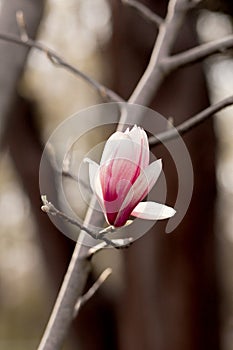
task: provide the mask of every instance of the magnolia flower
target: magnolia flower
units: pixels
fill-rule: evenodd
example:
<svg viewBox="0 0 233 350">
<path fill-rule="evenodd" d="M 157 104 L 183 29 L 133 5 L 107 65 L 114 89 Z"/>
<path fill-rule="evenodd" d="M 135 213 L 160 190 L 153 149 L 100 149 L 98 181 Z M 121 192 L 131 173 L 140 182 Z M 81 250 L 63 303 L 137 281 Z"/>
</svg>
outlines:
<svg viewBox="0 0 233 350">
<path fill-rule="evenodd" d="M 153 202 L 142 202 L 154 185 L 160 175 L 162 168 L 162 163 L 161 159 L 155 161 L 149 164 L 149 147 L 147 135 L 143 129 L 135 125 L 131 130 L 128 129 L 124 132 L 115 132 L 107 141 L 104 148 L 101 160 L 100 165 L 91 160 L 86 158 L 85 161 L 89 163 L 89 173 L 90 183 L 92 190 L 96 196 L 105 216 L 106 220 L 111 226 L 118 227 L 124 226 L 131 215 L 142 219 L 155 220 L 165 219 L 173 216 L 176 213 L 174 209 L 165 205 Z"/>
</svg>

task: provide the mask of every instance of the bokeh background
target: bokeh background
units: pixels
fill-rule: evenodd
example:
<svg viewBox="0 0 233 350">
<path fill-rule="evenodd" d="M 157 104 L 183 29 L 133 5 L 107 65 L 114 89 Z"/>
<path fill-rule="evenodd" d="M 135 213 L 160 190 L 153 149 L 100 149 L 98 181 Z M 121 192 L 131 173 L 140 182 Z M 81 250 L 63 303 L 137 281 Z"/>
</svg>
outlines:
<svg viewBox="0 0 233 350">
<path fill-rule="evenodd" d="M 233 350 L 233 181 L 233 108 L 228 108 L 184 137 L 194 165 L 195 185 L 193 200 L 183 223 L 170 235 L 164 235 L 164 224 L 156 224 L 155 228 L 126 251 L 107 250 L 95 257 L 93 271 L 89 284 L 105 267 L 112 266 L 113 274 L 93 299 L 85 305 L 68 338 L 65 349 L 171 349 L 175 350 L 208 349 Z M 86 107 L 103 102 L 95 91 L 79 78 L 56 66 L 43 54 L 33 49 L 28 53 L 18 45 L 0 42 L 0 116 L 1 120 L 0 199 L 0 349 L 8 350 L 35 349 L 42 334 L 71 254 L 74 244 L 56 230 L 41 211 L 38 185 L 38 167 L 43 146 L 54 129 L 69 116 Z M 124 98 L 128 98 L 146 66 L 156 34 L 154 26 L 118 0 L 53 0 L 29 2 L 0 0 L 0 32 L 16 33 L 15 12 L 18 8 L 24 11 L 29 33 L 95 79 L 112 88 Z M 233 94 L 233 60 L 231 51 L 216 55 L 190 67 L 181 69 L 167 78 L 151 105 L 156 110 L 167 117 L 172 117 L 176 125 L 211 104 Z M 198 8 L 190 12 L 177 41 L 174 52 L 232 34 L 232 5 L 230 0 L 219 1 L 201 1 Z M 142 1 L 164 17 L 167 1 Z M 176 179 L 171 175 L 169 181 L 169 202 L 173 203 L 176 192 Z M 156 155 L 167 157 L 161 146 L 154 150 Z M 83 147 L 90 148 L 92 144 L 85 143 Z M 165 174 L 170 171 L 169 164 L 165 169 Z M 86 208 L 80 208 L 84 216 Z M 54 171 L 49 167 L 50 174 Z"/>
</svg>

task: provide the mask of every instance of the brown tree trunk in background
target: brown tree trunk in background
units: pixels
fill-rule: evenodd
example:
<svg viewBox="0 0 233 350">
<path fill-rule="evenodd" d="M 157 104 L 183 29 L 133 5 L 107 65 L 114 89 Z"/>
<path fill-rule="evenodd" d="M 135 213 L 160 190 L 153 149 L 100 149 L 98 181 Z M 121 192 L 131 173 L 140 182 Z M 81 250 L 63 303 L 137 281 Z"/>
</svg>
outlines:
<svg viewBox="0 0 233 350">
<path fill-rule="evenodd" d="M 0 40 L 0 86 L 0 141 L 7 123 L 7 120 L 10 116 L 11 109 L 17 98 L 17 85 L 23 71 L 29 51 L 29 48 L 7 42 Z M 22 9 L 24 16 L 28 33 L 31 38 L 35 38 L 42 16 L 44 4 L 44 0 L 36 0 L 32 1 L 24 0 L 1 0 L 0 19 L 0 31 L 3 33 L 14 34 L 19 35 L 19 29 L 16 20 L 16 12 Z"/>
<path fill-rule="evenodd" d="M 125 291 L 118 308 L 119 350 L 190 350 L 219 349 L 218 304 L 216 272 L 215 238 L 213 229 L 214 221 L 214 207 L 216 190 L 215 179 L 215 139 L 212 121 L 208 121 L 203 125 L 192 131 L 184 138 L 192 159 L 194 171 L 194 190 L 191 205 L 183 221 L 176 230 L 169 235 L 164 234 L 165 225 L 156 223 L 155 227 L 124 253 L 125 265 Z M 113 1 L 115 26 L 114 30 L 113 65 L 112 72 L 117 92 L 127 99 L 133 89 L 146 65 L 155 38 L 153 25 L 146 23 L 131 9 L 122 8 L 118 1 Z M 182 69 L 167 78 L 152 104 L 154 109 L 167 117 L 173 116 L 175 125 L 209 105 L 206 86 L 201 64 Z M 190 15 L 181 31 L 175 50 L 179 51 L 195 45 L 194 16 Z M 176 176 L 169 168 L 169 163 L 161 145 L 153 150 L 157 157 L 162 156 L 165 167 L 166 180 L 168 184 L 168 194 L 167 203 L 174 204 L 176 183 Z M 164 15 L 166 2 L 151 0 L 146 3 L 159 14 Z"/>
</svg>

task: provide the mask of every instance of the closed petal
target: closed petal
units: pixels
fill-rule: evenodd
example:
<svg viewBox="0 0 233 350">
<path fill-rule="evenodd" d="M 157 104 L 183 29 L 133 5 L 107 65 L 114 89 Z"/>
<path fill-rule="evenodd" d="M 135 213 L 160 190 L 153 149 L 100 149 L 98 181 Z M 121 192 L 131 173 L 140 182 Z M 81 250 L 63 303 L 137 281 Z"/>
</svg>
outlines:
<svg viewBox="0 0 233 350">
<path fill-rule="evenodd" d="M 149 162 L 149 145 L 148 138 L 146 132 L 142 129 L 141 128 L 142 144 L 142 148 L 143 150 L 141 160 L 141 165 L 140 163 L 141 168 L 146 168 L 148 166 Z"/>
<path fill-rule="evenodd" d="M 115 159 L 100 166 L 100 179 L 103 192 L 104 199 L 108 201 L 112 201 L 116 199 L 118 191 L 118 195 L 122 195 L 124 199 L 129 189 L 136 180 L 140 173 L 140 169 L 138 165 L 129 160 L 125 159 Z M 122 192 L 125 186 L 125 190 L 123 194 Z M 119 192 L 117 189 L 120 188 Z M 121 186 L 119 186 L 121 182 Z"/>
<path fill-rule="evenodd" d="M 138 143 L 139 144 L 141 144 L 141 137 L 142 139 L 141 130 L 143 130 L 139 127 L 135 125 L 134 125 L 132 129 L 128 132 L 129 137 L 130 135 L 131 140 Z"/>
<path fill-rule="evenodd" d="M 153 202 L 140 202 L 134 209 L 131 213 L 131 215 L 142 219 L 153 220 L 160 220 L 169 218 L 173 216 L 176 212 L 173 208 L 159 203 Z"/>
<path fill-rule="evenodd" d="M 128 133 L 135 147 L 135 156 L 137 156 L 139 166 L 143 169 L 148 166 L 149 162 L 149 148 L 148 139 L 146 133 L 142 128 L 138 127 L 135 125 Z"/>
<path fill-rule="evenodd" d="M 133 155 L 133 146 L 130 137 L 126 134 L 118 131 L 111 135 L 111 136 L 107 141 L 104 148 L 100 163 L 101 165 L 110 160 L 117 158 L 121 158 L 132 159 Z"/>
<path fill-rule="evenodd" d="M 100 180 L 99 171 L 100 167 L 97 163 L 92 160 L 88 158 L 86 158 L 85 157 L 84 162 L 87 162 L 89 165 L 89 179 L 91 188 L 93 192 L 97 197 L 102 208 L 103 209 L 104 209 L 103 200 L 103 195 Z"/>
<path fill-rule="evenodd" d="M 152 163 L 143 171 L 142 171 L 140 175 L 130 189 L 130 190 L 124 200 L 115 220 L 114 226 L 120 226 L 124 224 L 137 204 L 142 201 L 149 192 L 154 185 L 158 178 L 161 172 L 162 168 L 162 163 L 161 159 Z"/>
<path fill-rule="evenodd" d="M 159 160 L 157 160 L 152 163 L 142 171 L 140 175 L 134 183 L 132 188 L 134 192 L 134 197 L 137 198 L 137 197 L 144 198 L 150 191 L 158 179 L 159 176 L 162 170 L 162 162 L 160 158 Z"/>
<path fill-rule="evenodd" d="M 99 165 L 95 162 L 92 160 L 88 158 L 86 158 L 85 157 L 84 162 L 89 164 L 89 179 L 91 188 L 94 193 L 95 191 L 95 178 L 97 173 L 99 169 Z"/>
</svg>

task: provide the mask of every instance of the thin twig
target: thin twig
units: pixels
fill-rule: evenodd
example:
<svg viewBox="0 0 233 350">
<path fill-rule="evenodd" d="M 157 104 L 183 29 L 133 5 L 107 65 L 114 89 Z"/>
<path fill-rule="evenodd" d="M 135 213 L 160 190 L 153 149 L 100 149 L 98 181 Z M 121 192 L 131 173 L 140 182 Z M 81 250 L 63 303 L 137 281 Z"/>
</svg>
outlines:
<svg viewBox="0 0 233 350">
<path fill-rule="evenodd" d="M 75 75 L 80 77 L 95 89 L 104 100 L 116 102 L 120 102 L 124 101 L 120 96 L 110 89 L 101 84 L 77 68 L 70 64 L 64 59 L 56 53 L 42 44 L 29 38 L 25 41 L 21 38 L 15 35 L 6 33 L 0 33 L 0 39 L 6 41 L 32 48 L 34 48 L 44 53 L 50 60 L 54 65 L 64 68 Z"/>
<path fill-rule="evenodd" d="M 73 318 L 76 318 L 78 313 L 80 309 L 98 290 L 106 280 L 111 274 L 112 273 L 112 269 L 110 268 L 108 268 L 104 270 L 99 277 L 91 287 L 84 295 L 79 298 L 77 303 L 76 304 L 74 309 L 74 313 Z"/>
<path fill-rule="evenodd" d="M 94 255 L 98 252 L 107 247 L 107 246 L 106 242 L 102 242 L 94 246 L 89 249 L 87 255 L 85 256 L 89 259 L 91 259 L 93 256 Z"/>
<path fill-rule="evenodd" d="M 233 34 L 228 36 L 220 39 L 204 44 L 198 46 L 181 53 L 169 57 L 165 57 L 160 63 L 163 70 L 167 74 L 177 69 L 186 65 L 192 64 L 199 61 L 204 59 L 214 54 L 218 53 L 222 53 L 228 49 L 233 48 Z"/>
<path fill-rule="evenodd" d="M 114 239 L 111 241 L 115 243 L 118 245 L 117 249 L 119 249 L 128 248 L 133 242 L 133 238 L 131 237 L 128 238 Z M 107 246 L 106 242 L 102 242 L 90 248 L 86 256 L 86 258 L 91 259 L 93 255 L 100 251 L 101 250 L 107 247 Z"/>
<path fill-rule="evenodd" d="M 136 0 L 121 0 L 123 4 L 127 5 L 133 8 L 138 11 L 141 16 L 153 23 L 158 27 L 162 24 L 163 20 L 160 16 L 156 14 L 146 6 L 138 1 Z"/>
<path fill-rule="evenodd" d="M 102 234 L 101 233 L 103 232 L 96 232 L 91 230 L 87 227 L 83 226 L 79 221 L 71 217 L 57 209 L 52 203 L 48 201 L 45 195 L 42 195 L 41 197 L 43 204 L 41 208 L 43 211 L 52 215 L 55 215 L 61 218 L 71 224 L 75 226 L 76 226 L 83 231 L 84 231 L 94 239 L 104 241 L 105 243 L 110 245 L 114 247 L 119 247 L 117 244 L 107 238 Z"/>
<path fill-rule="evenodd" d="M 233 105 L 233 95 L 215 104 L 210 106 L 196 115 L 186 121 L 182 123 L 174 129 L 173 128 L 159 134 L 154 137 L 149 137 L 149 142 L 150 146 L 154 146 L 162 142 L 168 141 L 173 139 L 177 137 L 178 135 L 182 135 L 193 129 L 195 127 L 202 123 L 207 119 L 212 116 L 217 112 L 229 106 Z"/>
<path fill-rule="evenodd" d="M 131 237 L 127 238 L 123 238 L 115 239 L 111 240 L 105 237 L 106 234 L 115 232 L 116 230 L 117 229 L 112 226 L 108 226 L 108 227 L 97 232 L 91 230 L 87 227 L 83 225 L 77 220 L 71 217 L 57 209 L 52 203 L 48 201 L 46 195 L 42 195 L 41 198 L 43 204 L 41 208 L 42 210 L 43 211 L 49 214 L 57 216 L 61 218 L 65 221 L 73 225 L 78 227 L 80 230 L 84 231 L 95 240 L 100 240 L 104 242 L 105 243 L 103 246 L 98 244 L 98 245 L 93 247 L 93 250 L 90 249 L 86 255 L 87 258 L 89 258 L 97 251 L 108 245 L 118 249 L 126 248 L 131 244 L 133 240 Z"/>
<path fill-rule="evenodd" d="M 209 43 L 200 45 L 181 53 L 171 56 L 165 55 L 158 61 L 159 51 L 164 51 L 163 46 L 165 45 L 162 45 L 154 51 L 149 65 L 138 85 L 131 97 L 129 101 L 130 102 L 138 103 L 147 105 L 149 100 L 149 96 L 153 95 L 157 90 L 157 89 L 164 77 L 172 71 L 186 65 L 192 64 L 216 53 L 220 53 L 233 47 L 233 35 L 229 35 L 229 36 Z M 11 34 L 0 33 L 0 39 L 32 48 L 34 48 L 46 54 L 53 64 L 64 68 L 76 75 L 80 77 L 95 88 L 102 98 L 117 102 L 123 102 L 123 99 L 113 91 L 102 85 L 75 67 L 67 62 L 61 57 L 53 51 L 44 45 L 26 37 L 25 34 L 21 33 L 21 38 Z M 170 20 L 169 25 L 166 25 L 164 30 L 164 25 L 162 25 L 161 36 L 173 36 L 176 32 L 168 29 L 173 27 L 174 23 Z M 143 101 L 143 94 L 139 92 L 144 90 L 148 85 L 151 90 L 150 94 L 147 94 L 147 101 Z M 177 25 L 177 19 L 175 15 L 175 25 Z M 152 86 L 151 84 L 152 80 L 156 82 Z M 166 42 L 165 38 L 162 42 Z M 153 77 L 156 77 L 155 81 Z"/>
</svg>

